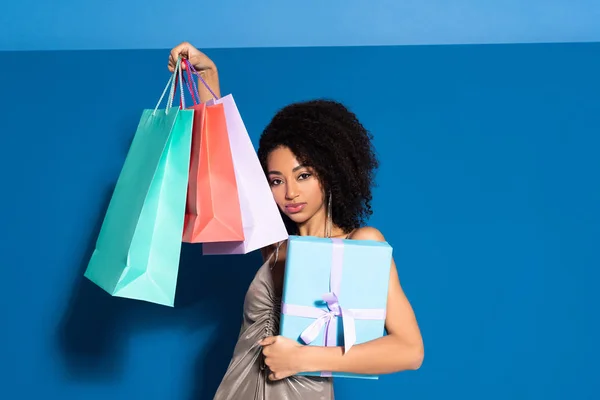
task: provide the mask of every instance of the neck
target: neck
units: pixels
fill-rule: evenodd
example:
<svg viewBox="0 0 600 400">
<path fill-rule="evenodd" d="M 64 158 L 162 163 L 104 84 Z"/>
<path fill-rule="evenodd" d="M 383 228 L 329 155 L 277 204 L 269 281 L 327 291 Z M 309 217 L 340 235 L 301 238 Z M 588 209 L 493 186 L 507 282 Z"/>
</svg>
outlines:
<svg viewBox="0 0 600 400">
<path fill-rule="evenodd" d="M 325 237 L 325 232 L 326 222 L 327 218 L 324 209 L 317 213 L 311 218 L 302 224 L 298 224 L 298 232 L 300 236 L 306 236 Z M 342 236 L 346 233 L 342 229 L 333 224 L 331 231 L 331 236 L 334 237 Z"/>
</svg>

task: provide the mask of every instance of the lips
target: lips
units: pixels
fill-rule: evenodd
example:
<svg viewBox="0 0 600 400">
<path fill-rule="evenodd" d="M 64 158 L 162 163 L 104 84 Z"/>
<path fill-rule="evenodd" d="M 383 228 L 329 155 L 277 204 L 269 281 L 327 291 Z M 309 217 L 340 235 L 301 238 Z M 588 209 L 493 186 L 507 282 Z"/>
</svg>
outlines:
<svg viewBox="0 0 600 400">
<path fill-rule="evenodd" d="M 293 214 L 297 213 L 303 210 L 303 209 L 306 205 L 306 203 L 289 203 L 285 205 L 285 208 L 288 213 Z"/>
</svg>

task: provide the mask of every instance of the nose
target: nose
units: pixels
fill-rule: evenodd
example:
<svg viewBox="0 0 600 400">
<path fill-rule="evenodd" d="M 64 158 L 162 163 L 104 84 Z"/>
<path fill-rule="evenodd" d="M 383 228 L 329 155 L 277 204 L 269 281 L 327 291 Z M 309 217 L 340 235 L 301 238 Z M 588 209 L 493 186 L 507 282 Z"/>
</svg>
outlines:
<svg viewBox="0 0 600 400">
<path fill-rule="evenodd" d="M 286 199 L 289 200 L 294 200 L 297 196 L 298 198 L 298 192 L 296 183 L 292 180 L 292 183 L 288 183 L 286 186 Z"/>
</svg>

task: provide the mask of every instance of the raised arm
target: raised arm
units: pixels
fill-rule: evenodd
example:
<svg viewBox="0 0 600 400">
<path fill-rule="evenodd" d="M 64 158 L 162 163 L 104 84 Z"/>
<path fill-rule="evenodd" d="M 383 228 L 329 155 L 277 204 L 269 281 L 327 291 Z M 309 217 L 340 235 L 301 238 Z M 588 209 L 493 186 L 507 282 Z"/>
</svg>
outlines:
<svg viewBox="0 0 600 400">
<path fill-rule="evenodd" d="M 183 42 L 172 49 L 170 53 L 168 67 L 170 72 L 173 72 L 179 55 L 189 60 L 190 62 L 199 73 L 202 78 L 210 87 L 215 94 L 220 97 L 219 79 L 216 64 L 206 55 L 187 42 Z M 199 81 L 197 85 L 201 103 L 209 100 L 213 97 L 209 90 Z M 183 67 L 185 71 L 185 65 Z"/>
</svg>

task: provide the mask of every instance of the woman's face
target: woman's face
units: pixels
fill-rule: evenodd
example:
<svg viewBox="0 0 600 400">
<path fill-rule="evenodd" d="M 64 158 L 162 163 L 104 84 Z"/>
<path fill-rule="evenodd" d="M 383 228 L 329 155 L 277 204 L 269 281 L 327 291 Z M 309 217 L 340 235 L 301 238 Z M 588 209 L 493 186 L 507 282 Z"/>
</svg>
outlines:
<svg viewBox="0 0 600 400">
<path fill-rule="evenodd" d="M 272 151 L 267 158 L 267 176 L 274 198 L 281 211 L 297 224 L 301 224 L 307 221 L 320 211 L 324 211 L 324 199 L 322 187 L 313 170 L 300 164 L 290 149 L 286 147 L 281 146 Z"/>
</svg>

